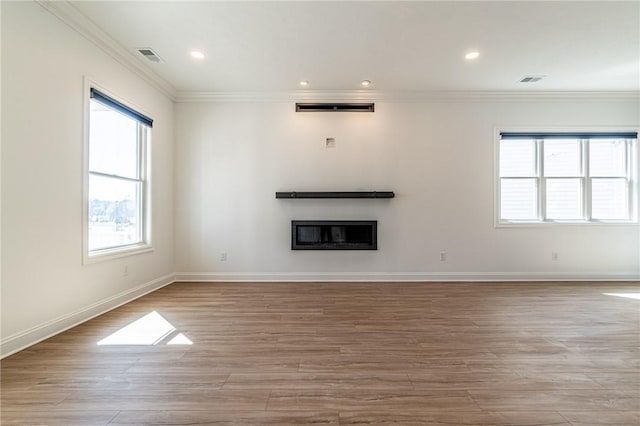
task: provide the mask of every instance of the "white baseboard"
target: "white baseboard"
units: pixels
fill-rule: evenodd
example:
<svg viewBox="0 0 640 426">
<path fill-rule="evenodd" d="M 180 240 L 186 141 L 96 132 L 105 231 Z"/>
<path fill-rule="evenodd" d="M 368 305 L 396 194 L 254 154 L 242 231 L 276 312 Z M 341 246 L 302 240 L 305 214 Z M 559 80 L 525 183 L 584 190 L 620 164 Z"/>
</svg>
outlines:
<svg viewBox="0 0 640 426">
<path fill-rule="evenodd" d="M 175 282 L 175 274 L 169 274 L 146 283 L 90 305 L 63 316 L 46 322 L 16 334 L 7 337 L 0 340 L 0 358 L 4 358 L 46 339 L 69 329 L 129 302 L 174 282 Z"/>
<path fill-rule="evenodd" d="M 361 282 L 365 281 L 376 282 L 438 282 L 447 281 L 452 282 L 459 281 L 487 282 L 500 281 L 640 281 L 640 276 L 639 272 L 604 273 L 564 272 L 411 272 L 407 273 L 399 272 L 377 272 L 373 273 L 359 272 L 336 272 L 332 273 L 318 272 L 249 272 L 245 273 L 231 272 L 176 272 L 176 281 L 191 282 Z"/>
</svg>

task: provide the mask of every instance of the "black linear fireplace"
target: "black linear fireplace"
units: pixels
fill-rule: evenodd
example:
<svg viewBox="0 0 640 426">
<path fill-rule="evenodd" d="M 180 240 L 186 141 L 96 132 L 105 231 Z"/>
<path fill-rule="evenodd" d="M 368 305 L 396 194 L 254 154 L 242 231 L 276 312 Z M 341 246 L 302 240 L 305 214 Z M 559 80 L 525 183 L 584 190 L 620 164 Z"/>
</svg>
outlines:
<svg viewBox="0 0 640 426">
<path fill-rule="evenodd" d="M 293 220 L 291 223 L 291 246 L 292 250 L 377 250 L 377 221 L 371 221 L 301 220 Z"/>
</svg>

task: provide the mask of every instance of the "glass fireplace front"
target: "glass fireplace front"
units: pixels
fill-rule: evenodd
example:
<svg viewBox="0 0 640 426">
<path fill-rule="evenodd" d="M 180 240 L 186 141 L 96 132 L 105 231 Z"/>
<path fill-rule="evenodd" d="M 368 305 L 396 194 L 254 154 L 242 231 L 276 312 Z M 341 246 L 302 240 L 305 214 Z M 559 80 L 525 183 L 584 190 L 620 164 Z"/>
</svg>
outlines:
<svg viewBox="0 0 640 426">
<path fill-rule="evenodd" d="M 352 221 L 320 220 L 293 220 L 291 223 L 291 232 L 292 250 L 377 250 L 377 221 Z"/>
</svg>

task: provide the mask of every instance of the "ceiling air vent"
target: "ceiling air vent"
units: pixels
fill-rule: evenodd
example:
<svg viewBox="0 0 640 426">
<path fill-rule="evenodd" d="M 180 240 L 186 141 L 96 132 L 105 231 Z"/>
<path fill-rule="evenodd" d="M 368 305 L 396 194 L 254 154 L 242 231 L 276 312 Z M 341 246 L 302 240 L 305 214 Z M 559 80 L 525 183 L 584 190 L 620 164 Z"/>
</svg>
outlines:
<svg viewBox="0 0 640 426">
<path fill-rule="evenodd" d="M 296 111 L 299 112 L 374 112 L 374 103 L 296 103 Z"/>
<path fill-rule="evenodd" d="M 150 48 L 140 48 L 136 50 L 147 59 L 152 62 L 156 62 L 156 63 L 160 62 L 160 57 Z"/>
<path fill-rule="evenodd" d="M 520 83 L 534 83 L 538 82 L 544 78 L 546 76 L 542 75 L 537 75 L 539 76 L 527 76 L 523 77 L 520 81 Z"/>
</svg>

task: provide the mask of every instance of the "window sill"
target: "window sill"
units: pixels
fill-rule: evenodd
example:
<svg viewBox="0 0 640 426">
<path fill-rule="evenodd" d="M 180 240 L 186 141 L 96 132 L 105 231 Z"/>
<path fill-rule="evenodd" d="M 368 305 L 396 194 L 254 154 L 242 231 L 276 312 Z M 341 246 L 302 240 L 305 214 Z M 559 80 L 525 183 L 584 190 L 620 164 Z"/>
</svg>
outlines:
<svg viewBox="0 0 640 426">
<path fill-rule="evenodd" d="M 83 259 L 83 264 L 91 264 L 115 259 L 125 257 L 151 252 L 155 249 L 149 244 L 138 244 L 119 248 L 101 250 L 90 253 L 85 253 Z"/>
<path fill-rule="evenodd" d="M 578 222 L 574 221 L 520 221 L 516 222 L 495 222 L 495 228 L 522 228 L 533 227 L 531 228 L 540 227 L 557 227 L 565 226 L 574 227 L 578 226 L 580 227 L 621 226 L 631 226 L 636 227 L 639 225 L 638 221 L 582 221 Z"/>
</svg>

